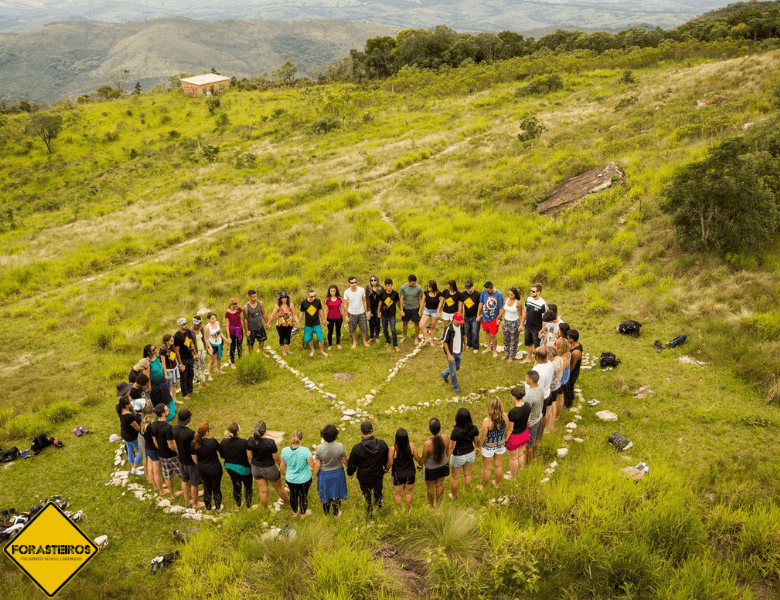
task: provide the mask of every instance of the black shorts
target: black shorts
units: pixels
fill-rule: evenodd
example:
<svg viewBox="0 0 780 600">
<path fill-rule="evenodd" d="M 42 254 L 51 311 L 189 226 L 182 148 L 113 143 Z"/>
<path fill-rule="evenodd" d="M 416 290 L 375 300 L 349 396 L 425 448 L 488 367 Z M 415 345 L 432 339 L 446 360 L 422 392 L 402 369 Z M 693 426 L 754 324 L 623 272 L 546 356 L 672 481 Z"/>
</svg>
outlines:
<svg viewBox="0 0 780 600">
<path fill-rule="evenodd" d="M 404 307 L 402 317 L 402 322 L 406 322 L 411 321 L 414 323 L 418 323 L 420 320 L 419 309 L 405 309 Z"/>
<path fill-rule="evenodd" d="M 392 477 L 393 482 L 393 486 L 414 485 L 416 480 L 416 474 L 411 474 L 410 476 L 406 476 L 397 474 L 393 474 Z"/>
<path fill-rule="evenodd" d="M 424 470 L 424 481 L 435 481 L 441 478 L 447 477 L 450 473 L 450 468 L 449 463 L 445 465 L 434 469 L 430 469 L 426 467 Z"/>
<path fill-rule="evenodd" d="M 563 393 L 563 389 L 564 388 L 560 387 L 559 388 L 552 390 L 551 389 L 550 398 L 550 404 L 551 404 L 557 400 L 557 395 Z"/>
<path fill-rule="evenodd" d="M 555 392 L 551 390 L 550 396 L 546 397 L 544 400 L 544 405 L 548 407 L 551 406 L 555 399 Z"/>
<path fill-rule="evenodd" d="M 540 345 L 540 334 L 539 330 L 534 330 L 526 326 L 524 330 L 524 339 L 526 347 L 534 346 L 534 348 L 538 348 Z"/>
<path fill-rule="evenodd" d="M 193 464 L 189 465 L 181 464 L 181 469 L 180 476 L 182 482 L 187 482 L 191 485 L 196 487 L 201 484 L 201 480 L 197 465 Z"/>
</svg>

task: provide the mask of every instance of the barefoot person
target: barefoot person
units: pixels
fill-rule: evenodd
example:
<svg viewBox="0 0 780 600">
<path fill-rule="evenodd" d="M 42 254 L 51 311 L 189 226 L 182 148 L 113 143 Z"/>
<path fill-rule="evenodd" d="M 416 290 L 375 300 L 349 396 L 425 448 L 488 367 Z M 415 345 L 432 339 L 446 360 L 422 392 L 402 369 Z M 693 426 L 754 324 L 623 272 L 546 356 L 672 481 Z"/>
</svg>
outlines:
<svg viewBox="0 0 780 600">
<path fill-rule="evenodd" d="M 152 426 L 157 419 L 154 407 L 147 405 L 142 412 L 141 433 L 144 439 L 145 451 L 147 461 L 145 465 L 145 471 L 147 479 L 155 488 L 160 495 L 164 495 L 170 491 L 163 488 L 160 459 L 154 439 L 154 430 Z"/>
<path fill-rule="evenodd" d="M 205 386 L 209 385 L 206 379 L 206 369 L 211 346 L 207 343 L 202 325 L 202 318 L 196 314 L 193 318 L 192 337 L 193 342 L 192 347 L 192 351 L 194 363 L 194 373 L 197 386 L 196 393 Z"/>
<path fill-rule="evenodd" d="M 187 321 L 184 317 L 177 320 L 178 330 L 173 337 L 173 349 L 176 355 L 180 375 L 182 399 L 186 401 L 190 399 L 190 394 L 193 390 L 193 386 L 195 363 L 201 358 L 196 353 L 196 341 L 192 330 L 187 327 Z"/>
<path fill-rule="evenodd" d="M 265 422 L 261 421 L 255 424 L 254 436 L 249 439 L 247 446 L 247 458 L 251 465 L 252 474 L 257 483 L 261 505 L 268 509 L 268 482 L 272 485 L 283 502 L 289 505 L 289 497 L 282 484 L 280 471 L 278 467 L 280 459 L 275 441 L 266 435 L 267 428 Z"/>
<path fill-rule="evenodd" d="M 451 473 L 449 498 L 455 499 L 459 483 L 459 477 L 461 470 L 463 471 L 465 488 L 470 488 L 472 477 L 472 466 L 475 462 L 476 450 L 479 446 L 480 430 L 473 424 L 470 412 L 465 408 L 459 408 L 455 418 L 455 426 L 450 436 L 450 443 L 449 448 Z"/>
<path fill-rule="evenodd" d="M 267 333 L 264 325 L 266 320 L 265 316 L 263 303 L 258 299 L 256 290 L 252 289 L 247 292 L 248 297 L 248 301 L 243 308 L 242 313 L 243 330 L 247 332 L 248 351 L 251 353 L 256 341 L 258 344 L 257 353 L 262 352 L 265 357 L 264 346 L 267 339 Z"/>
<path fill-rule="evenodd" d="M 293 325 L 300 328 L 300 322 L 291 305 L 289 297 L 286 291 L 282 291 L 279 295 L 277 303 L 272 312 L 269 316 L 267 325 L 270 327 L 271 322 L 276 317 L 276 328 L 279 338 L 279 343 L 282 350 L 282 357 L 291 354 L 290 348 Z"/>
<path fill-rule="evenodd" d="M 451 379 L 453 391 L 456 395 L 460 395 L 460 389 L 457 377 L 457 372 L 460 368 L 462 359 L 463 335 L 463 317 L 461 313 L 455 313 L 452 321 L 446 326 L 442 339 L 442 347 L 447 358 L 448 364 L 447 368 L 439 374 L 446 383 Z"/>
<path fill-rule="evenodd" d="M 478 314 L 480 292 L 475 289 L 472 281 L 465 281 L 465 290 L 461 292 L 459 308 L 464 317 L 464 334 L 466 342 L 466 347 L 472 349 L 473 353 L 478 353 L 480 324 L 477 318 Z"/>
<path fill-rule="evenodd" d="M 173 346 L 173 334 L 165 334 L 162 339 L 162 343 L 159 351 L 160 359 L 167 373 L 170 394 L 175 404 L 180 405 L 183 403 L 176 400 L 176 390 L 180 380 L 180 373 L 179 364 Z"/>
<path fill-rule="evenodd" d="M 422 315 L 420 322 L 420 326 L 425 336 L 425 343 L 430 344 L 433 348 L 436 334 L 437 313 L 439 309 L 441 301 L 441 292 L 439 292 L 437 284 L 435 280 L 429 280 L 423 298 L 424 301 Z"/>
<path fill-rule="evenodd" d="M 313 471 L 313 477 L 317 479 L 317 490 L 325 515 L 329 515 L 332 507 L 334 516 L 337 520 L 341 516 L 340 507 L 342 502 L 348 499 L 345 469 L 347 465 L 347 457 L 345 449 L 342 443 L 336 441 L 340 430 L 330 423 L 321 430 L 322 443 L 316 447 L 314 456 L 315 460 Z"/>
<path fill-rule="evenodd" d="M 540 377 L 538 372 L 534 370 L 530 370 L 526 375 L 525 384 L 525 393 L 524 400 L 525 404 L 531 407 L 528 423 L 529 438 L 526 445 L 525 456 L 526 464 L 534 458 L 535 454 L 535 449 L 542 435 L 543 419 L 544 394 L 543 389 L 539 384 Z"/>
<path fill-rule="evenodd" d="M 349 329 L 349 333 L 352 339 L 352 348 L 355 349 L 357 345 L 357 328 L 360 327 L 364 346 L 369 347 L 370 345 L 367 338 L 368 328 L 368 322 L 367 318 L 368 308 L 365 289 L 358 286 L 356 277 L 351 277 L 348 279 L 349 287 L 344 293 L 344 299 L 347 304 L 347 313 L 345 319 Z"/>
<path fill-rule="evenodd" d="M 503 321 L 502 332 L 504 340 L 504 355 L 500 360 L 505 360 L 509 363 L 512 363 L 516 356 L 518 347 L 520 324 L 520 306 L 518 298 L 519 294 L 518 290 L 513 287 L 508 289 L 506 300 L 499 313 L 498 321 Z"/>
<path fill-rule="evenodd" d="M 487 348 L 482 353 L 488 353 L 492 352 L 493 357 L 497 359 L 497 335 L 500 323 L 499 315 L 504 303 L 504 299 L 502 293 L 494 287 L 493 283 L 489 281 L 484 284 L 484 288 L 480 295 L 477 319 L 482 321 L 482 328 L 486 333 Z"/>
<path fill-rule="evenodd" d="M 530 290 L 530 295 L 526 300 L 521 317 L 522 326 L 524 331 L 524 339 L 527 351 L 527 356 L 523 363 L 531 363 L 533 355 L 534 349 L 539 347 L 541 342 L 540 333 L 543 324 L 542 319 L 543 314 L 547 311 L 547 304 L 541 296 L 542 285 L 538 283 L 534 283 Z"/>
<path fill-rule="evenodd" d="M 211 429 L 208 422 L 203 422 L 198 425 L 190 446 L 191 458 L 196 465 L 204 488 L 203 501 L 207 510 L 221 512 L 224 508 L 222 501 L 221 483 L 223 474 L 223 469 L 219 459 L 222 455 L 220 444 L 214 439 L 209 437 Z"/>
<path fill-rule="evenodd" d="M 515 479 L 519 470 L 525 468 L 525 448 L 529 439 L 528 422 L 531 412 L 531 406 L 523 402 L 526 394 L 524 387 L 513 387 L 511 393 L 515 406 L 508 412 L 508 418 L 512 425 L 512 433 L 507 440 L 507 449 L 509 453 L 510 469 L 510 480 Z"/>
<path fill-rule="evenodd" d="M 234 297 L 229 300 L 229 305 L 225 313 L 228 335 L 230 346 L 230 360 L 231 368 L 236 369 L 235 362 L 236 357 L 241 358 L 243 349 L 243 340 L 245 328 L 243 324 L 244 320 L 243 312 L 239 309 L 238 302 Z"/>
<path fill-rule="evenodd" d="M 409 274 L 407 282 L 400 287 L 399 294 L 401 299 L 402 315 L 402 324 L 403 334 L 400 343 L 404 343 L 407 338 L 408 327 L 410 320 L 414 325 L 415 330 L 414 339 L 415 344 L 419 343 L 420 322 L 423 308 L 423 289 L 417 282 L 417 277 L 413 274 Z"/>
<path fill-rule="evenodd" d="M 228 426 L 220 445 L 225 462 L 225 468 L 231 480 L 233 488 L 233 497 L 238 510 L 242 505 L 242 487 L 243 487 L 246 509 L 252 508 L 253 484 L 250 465 L 246 454 L 247 440 L 240 438 L 240 426 L 234 421 Z"/>
<path fill-rule="evenodd" d="M 391 473 L 394 490 L 394 498 L 396 506 L 400 509 L 404 506 L 407 513 L 411 510 L 413 499 L 413 492 L 416 476 L 415 462 L 420 460 L 416 447 L 409 439 L 407 431 L 400 427 L 396 432 L 394 447 L 390 449 L 388 463 L 386 470 Z"/>
<path fill-rule="evenodd" d="M 205 505 L 198 502 L 198 488 L 201 484 L 200 474 L 196 464 L 192 459 L 191 446 L 195 433 L 189 426 L 191 418 L 191 412 L 185 408 L 177 413 L 177 424 L 172 427 L 172 433 L 181 469 L 180 476 L 186 504 L 190 505 L 194 508 L 199 508 Z"/>
<path fill-rule="evenodd" d="M 368 286 L 366 290 L 368 305 L 369 335 L 369 343 L 378 341 L 381 330 L 381 316 L 380 312 L 381 308 L 381 295 L 384 289 L 379 283 L 379 279 L 377 275 L 371 275 Z"/>
<path fill-rule="evenodd" d="M 154 446 L 158 454 L 162 474 L 162 478 L 167 488 L 172 494 L 172 498 L 176 498 L 184 493 L 184 487 L 186 484 L 189 491 L 189 485 L 182 482 L 182 491 L 173 492 L 172 478 L 175 473 L 181 480 L 181 466 L 179 462 L 174 439 L 173 438 L 171 425 L 167 422 L 168 412 L 168 407 L 163 404 L 156 404 L 155 409 L 157 420 L 150 427 L 152 433 Z"/>
<path fill-rule="evenodd" d="M 222 364 L 223 342 L 229 343 L 229 339 L 223 333 L 215 313 L 210 312 L 206 315 L 208 321 L 205 327 L 205 330 L 211 350 L 209 354 L 208 381 L 213 381 L 213 370 L 215 363 L 217 367 L 217 374 L 224 374 L 222 370 Z"/>
<path fill-rule="evenodd" d="M 488 415 L 483 421 L 480 436 L 481 453 L 483 458 L 482 479 L 482 485 L 477 488 L 481 490 L 490 482 L 491 466 L 493 466 L 494 476 L 493 486 L 498 490 L 503 473 L 503 456 L 506 452 L 506 440 L 508 431 L 511 427 L 507 414 L 503 412 L 501 400 L 494 395 L 489 402 Z"/>
<path fill-rule="evenodd" d="M 280 466 L 290 492 L 290 506 L 293 512 L 293 518 L 301 517 L 302 520 L 311 515 L 308 505 L 308 495 L 312 480 L 312 470 L 315 466 L 311 451 L 305 446 L 300 445 L 304 434 L 298 429 L 292 432 L 289 446 L 282 449 Z"/>
<path fill-rule="evenodd" d="M 386 342 L 385 347 L 389 346 L 391 342 L 391 337 L 388 328 L 392 331 L 392 343 L 396 352 L 400 352 L 398 345 L 396 323 L 396 310 L 400 302 L 400 298 L 398 292 L 393 289 L 393 281 L 389 278 L 384 279 L 385 288 L 380 295 L 380 310 L 382 327 Z"/>
<path fill-rule="evenodd" d="M 429 420 L 429 430 L 432 436 L 423 444 L 422 453 L 419 459 L 419 464 L 424 467 L 424 475 L 427 497 L 430 507 L 434 507 L 440 504 L 444 493 L 444 478 L 450 475 L 449 458 L 449 452 L 450 438 L 445 434 L 441 434 L 441 425 L 437 417 Z"/>
<path fill-rule="evenodd" d="M 362 440 L 352 448 L 348 461 L 347 474 L 353 478 L 356 472 L 361 491 L 366 501 L 366 513 L 368 518 L 372 518 L 374 507 L 381 508 L 383 504 L 383 478 L 389 458 L 389 449 L 385 442 L 375 437 L 373 427 L 370 422 L 366 421 L 360 425 Z"/>
<path fill-rule="evenodd" d="M 316 296 L 315 289 L 307 289 L 307 298 L 302 301 L 300 307 L 300 320 L 304 320 L 304 344 L 309 342 L 310 348 L 310 356 L 313 357 L 315 353 L 315 347 L 313 337 L 316 335 L 319 345 L 320 353 L 324 356 L 328 356 L 324 349 L 324 340 L 321 322 L 326 320 L 322 304 Z"/>
<path fill-rule="evenodd" d="M 325 302 L 325 306 L 327 310 L 328 346 L 328 351 L 332 350 L 333 334 L 335 329 L 337 349 L 342 350 L 340 343 L 341 334 L 344 318 L 345 306 L 339 290 L 336 285 L 331 285 L 328 289 L 328 293 Z"/>
</svg>

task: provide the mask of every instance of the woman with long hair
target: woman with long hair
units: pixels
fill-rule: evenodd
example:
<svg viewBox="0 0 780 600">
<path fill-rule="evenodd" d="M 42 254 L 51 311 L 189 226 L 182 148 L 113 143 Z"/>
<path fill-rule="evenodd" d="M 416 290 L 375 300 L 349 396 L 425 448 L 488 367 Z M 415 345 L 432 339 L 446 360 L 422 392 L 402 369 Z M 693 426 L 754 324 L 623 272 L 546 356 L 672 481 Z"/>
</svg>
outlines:
<svg viewBox="0 0 780 600">
<path fill-rule="evenodd" d="M 502 330 L 504 345 L 504 356 L 500 359 L 512 363 L 516 356 L 518 347 L 520 327 L 520 317 L 522 313 L 522 308 L 519 301 L 519 292 L 516 288 L 512 287 L 507 290 L 506 299 L 498 315 L 499 322 L 503 322 Z"/>
<path fill-rule="evenodd" d="M 245 505 L 247 509 L 252 508 L 253 486 L 250 463 L 247 458 L 247 440 L 240 437 L 241 428 L 237 423 L 233 422 L 226 429 L 224 439 L 219 443 L 225 463 L 225 468 L 231 480 L 233 488 L 233 497 L 238 510 L 242 505 L 242 486 L 245 499 Z"/>
<path fill-rule="evenodd" d="M 340 343 L 341 333 L 344 317 L 344 312 L 345 306 L 338 287 L 334 284 L 329 287 L 326 300 L 325 299 L 328 334 L 327 332 L 328 344 L 328 350 L 332 350 L 333 333 L 335 328 L 337 349 L 342 349 Z"/>
<path fill-rule="evenodd" d="M 282 350 L 282 357 L 291 354 L 290 348 L 293 325 L 300 328 L 300 323 L 298 317 L 290 304 L 289 295 L 283 290 L 279 295 L 278 300 L 268 318 L 266 326 L 270 328 L 271 321 L 276 317 L 276 328 L 279 338 L 279 343 Z"/>
<path fill-rule="evenodd" d="M 380 297 L 384 289 L 379 283 L 379 279 L 377 275 L 373 274 L 369 276 L 369 284 L 366 288 L 366 293 L 368 306 L 369 328 L 369 343 L 378 341 L 381 327 L 380 306 Z"/>
<path fill-rule="evenodd" d="M 140 415 L 132 409 L 130 397 L 126 395 L 120 398 L 119 402 L 116 406 L 116 410 L 119 417 L 121 436 L 125 443 L 126 452 L 132 475 L 140 475 L 144 474 L 144 467 L 140 466 L 142 458 L 139 448 L 138 440 L 139 436 L 141 419 Z"/>
<path fill-rule="evenodd" d="M 435 280 L 428 280 L 426 291 L 424 294 L 424 303 L 423 314 L 420 321 L 420 330 L 425 334 L 425 342 L 430 344 L 433 348 L 436 332 L 437 314 L 441 304 L 442 295 L 439 291 Z M 430 331 L 428 329 L 429 325 Z"/>
<path fill-rule="evenodd" d="M 451 490 L 448 497 L 455 499 L 459 483 L 460 470 L 463 470 L 465 487 L 470 488 L 472 477 L 472 467 L 475 462 L 476 450 L 479 446 L 480 431 L 473 423 L 469 410 L 461 407 L 457 412 L 455 419 L 455 425 L 450 436 L 449 452 L 450 456 L 451 478 L 450 482 Z"/>
<path fill-rule="evenodd" d="M 170 394 L 175 404 L 180 405 L 184 403 L 176 400 L 176 388 L 180 381 L 180 371 L 175 352 L 173 348 L 173 334 L 164 334 L 162 340 L 162 344 L 159 350 L 159 354 L 167 375 Z"/>
<path fill-rule="evenodd" d="M 219 459 L 222 455 L 220 444 L 214 439 L 209 437 L 211 429 L 208 422 L 201 422 L 197 427 L 193 440 L 190 445 L 190 450 L 193 460 L 197 466 L 203 487 L 203 501 L 207 510 L 221 512 L 224 508 L 222 501 L 221 483 L 223 474 L 222 466 Z"/>
<path fill-rule="evenodd" d="M 147 479 L 155 488 L 161 496 L 169 492 L 163 487 L 161 467 L 161 464 L 154 440 L 154 434 L 150 424 L 155 422 L 157 418 L 154 408 L 148 404 L 143 410 L 140 431 L 144 438 L 145 444 L 146 462 L 144 466 Z"/>
<path fill-rule="evenodd" d="M 407 431 L 400 427 L 395 433 L 395 444 L 390 452 L 386 471 L 391 472 L 394 489 L 394 500 L 399 509 L 405 504 L 406 513 L 410 511 L 413 500 L 413 489 L 416 477 L 416 471 L 415 462 L 420 460 L 416 447 L 409 439 Z"/>
<path fill-rule="evenodd" d="M 456 282 L 450 279 L 447 283 L 447 289 L 442 294 L 437 315 L 445 325 L 451 322 L 455 313 L 459 311 L 459 305 L 461 294 L 458 289 Z"/>
<path fill-rule="evenodd" d="M 231 368 L 236 369 L 235 364 L 236 354 L 239 360 L 242 356 L 244 331 L 243 330 L 242 320 L 243 312 L 239 307 L 238 302 L 234 297 L 229 300 L 229 305 L 225 313 L 225 318 L 227 322 L 228 342 L 230 345 L 230 358 Z"/>
<path fill-rule="evenodd" d="M 511 388 L 511 394 L 514 401 L 515 405 L 508 413 L 508 419 L 512 424 L 511 435 L 508 436 L 506 445 L 509 453 L 510 471 L 509 480 L 513 480 L 516 477 L 519 470 L 525 467 L 526 458 L 525 451 L 530 435 L 527 425 L 531 413 L 532 407 L 524 402 L 526 392 L 524 386 L 519 386 Z"/>
<path fill-rule="evenodd" d="M 489 402 L 488 414 L 483 421 L 480 434 L 480 444 L 483 460 L 482 483 L 477 489 L 482 490 L 490 482 L 491 464 L 494 471 L 494 479 L 493 486 L 498 490 L 503 473 L 502 457 L 506 452 L 506 439 L 511 433 L 511 425 L 507 415 L 503 410 L 501 401 L 497 396 L 493 396 Z"/>
<path fill-rule="evenodd" d="M 347 455 L 343 444 L 336 441 L 339 433 L 335 425 L 328 424 L 320 432 L 323 442 L 317 446 L 314 456 L 315 460 L 313 475 L 317 480 L 317 489 L 325 515 L 329 515 L 332 507 L 334 517 L 338 519 L 341 515 L 340 509 L 342 501 L 348 500 L 345 469 L 347 465 Z"/>
<path fill-rule="evenodd" d="M 424 466 L 424 476 L 428 501 L 432 508 L 440 503 L 444 494 L 443 480 L 450 474 L 449 459 L 449 452 L 450 438 L 445 434 L 441 434 L 441 423 L 436 417 L 429 420 L 429 430 L 432 436 L 424 443 L 419 461 L 420 466 Z"/>
<path fill-rule="evenodd" d="M 247 458 L 251 465 L 252 474 L 257 483 L 261 503 L 264 508 L 268 509 L 268 483 L 270 482 L 283 502 L 289 505 L 289 497 L 282 484 L 280 471 L 278 467 L 280 460 L 277 446 L 274 440 L 267 436 L 267 427 L 264 421 L 256 422 L 254 434 L 247 444 Z"/>
<path fill-rule="evenodd" d="M 311 515 L 308 505 L 308 495 L 312 480 L 312 470 L 315 466 L 311 451 L 305 446 L 301 445 L 303 434 L 301 430 L 297 429 L 291 433 L 290 445 L 281 450 L 281 469 L 285 476 L 285 480 L 290 491 L 290 505 L 293 512 L 293 518 L 301 517 L 302 520 Z"/>
<path fill-rule="evenodd" d="M 169 413 L 166 420 L 169 421 L 174 418 L 176 411 L 176 405 L 170 394 L 168 376 L 162 363 L 162 359 L 157 353 L 156 345 L 150 344 L 144 347 L 143 352 L 143 358 L 146 358 L 149 364 L 151 389 L 150 392 L 151 404 L 155 406 L 162 403 L 168 407 Z"/>
<path fill-rule="evenodd" d="M 553 379 L 551 385 L 551 398 L 552 402 L 551 409 L 552 417 L 549 423 L 551 430 L 554 422 L 561 413 L 563 406 L 563 377 L 569 365 L 570 358 L 568 340 L 559 337 L 554 347 L 547 347 L 552 349 Z"/>
<path fill-rule="evenodd" d="M 200 316 L 194 315 L 192 322 L 193 325 L 192 329 L 195 346 L 192 353 L 198 358 L 194 362 L 194 369 L 197 386 L 196 393 L 204 386 L 208 385 L 206 378 L 207 357 L 211 352 L 211 345 L 207 344 L 202 325 L 202 320 Z"/>
<path fill-rule="evenodd" d="M 222 364 L 223 342 L 230 342 L 223 333 L 215 313 L 209 312 L 207 315 L 207 322 L 205 326 L 205 330 L 211 350 L 208 368 L 208 380 L 213 382 L 213 368 L 216 363 L 218 374 L 224 374 L 222 370 Z"/>
</svg>

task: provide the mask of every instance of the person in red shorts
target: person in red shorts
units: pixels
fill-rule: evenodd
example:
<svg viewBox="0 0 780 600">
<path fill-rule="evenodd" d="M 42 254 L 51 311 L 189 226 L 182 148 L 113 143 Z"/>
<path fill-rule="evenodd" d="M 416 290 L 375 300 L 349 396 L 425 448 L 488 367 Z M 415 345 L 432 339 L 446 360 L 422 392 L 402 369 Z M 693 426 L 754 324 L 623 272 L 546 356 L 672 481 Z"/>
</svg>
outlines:
<svg viewBox="0 0 780 600">
<path fill-rule="evenodd" d="M 531 412 L 531 406 L 523 401 L 526 394 L 524 387 L 515 387 L 510 391 L 515 404 L 508 414 L 508 418 L 513 424 L 512 433 L 508 439 L 506 446 L 510 456 L 510 480 L 515 478 L 519 470 L 525 467 L 525 448 L 529 440 L 530 434 L 528 428 L 528 422 Z"/>
<path fill-rule="evenodd" d="M 498 358 L 497 349 L 497 335 L 500 322 L 499 315 L 504 303 L 504 298 L 502 293 L 494 287 L 493 283 L 489 281 L 484 284 L 484 288 L 480 295 L 477 319 L 482 321 L 482 328 L 486 332 L 487 346 L 483 353 L 491 352 L 494 358 Z"/>
</svg>

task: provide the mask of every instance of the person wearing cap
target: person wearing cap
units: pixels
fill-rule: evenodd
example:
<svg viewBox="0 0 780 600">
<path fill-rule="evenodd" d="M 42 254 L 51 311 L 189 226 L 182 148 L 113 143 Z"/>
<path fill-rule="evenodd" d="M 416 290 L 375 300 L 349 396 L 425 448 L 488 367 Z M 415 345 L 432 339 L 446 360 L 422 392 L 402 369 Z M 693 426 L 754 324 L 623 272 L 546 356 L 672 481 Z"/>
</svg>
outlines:
<svg viewBox="0 0 780 600">
<path fill-rule="evenodd" d="M 478 353 L 479 345 L 479 322 L 477 317 L 479 305 L 480 292 L 475 289 L 472 281 L 465 281 L 465 288 L 460 295 L 459 310 L 462 314 L 464 318 L 464 326 L 463 324 L 465 343 L 466 347 L 472 349 L 474 354 Z"/>
<path fill-rule="evenodd" d="M 279 343 L 282 350 L 282 357 L 291 354 L 290 348 L 293 325 L 300 327 L 300 322 L 291 305 L 289 297 L 286 291 L 281 291 L 275 306 L 267 321 L 268 328 L 272 320 L 276 317 L 276 328 L 279 338 Z"/>
<path fill-rule="evenodd" d="M 389 449 L 385 442 L 375 437 L 372 424 L 366 420 L 360 426 L 362 441 L 352 447 L 347 466 L 347 475 L 353 478 L 356 472 L 359 485 L 367 504 L 366 511 L 369 518 L 373 516 L 374 507 L 381 508 L 383 503 L 383 477 L 388 465 Z"/>
<path fill-rule="evenodd" d="M 185 503 L 195 509 L 204 507 L 206 505 L 198 502 L 198 487 L 201 483 L 198 467 L 192 459 L 190 446 L 196 432 L 188 426 L 191 420 L 191 411 L 185 408 L 179 411 L 177 415 L 177 424 L 172 427 L 171 436 L 174 442 L 173 446 L 177 453 L 180 466 L 179 476 L 181 480 Z"/>
<path fill-rule="evenodd" d="M 482 321 L 482 328 L 486 333 L 487 348 L 482 353 L 492 352 L 493 358 L 497 358 L 497 334 L 501 320 L 499 315 L 504 303 L 504 298 L 502 293 L 494 287 L 493 282 L 487 281 L 480 295 L 477 319 Z"/>
<path fill-rule="evenodd" d="M 446 384 L 450 378 L 455 395 L 460 393 L 460 389 L 456 374 L 461 366 L 463 342 L 463 328 L 464 318 L 462 314 L 458 312 L 453 315 L 453 319 L 445 328 L 442 338 L 442 347 L 447 358 L 448 364 L 447 368 L 440 373 Z"/>
<path fill-rule="evenodd" d="M 182 400 L 189 400 L 193 389 L 193 385 L 195 356 L 193 351 L 195 347 L 194 337 L 192 332 L 187 326 L 187 319 L 181 318 L 177 320 L 178 330 L 173 337 L 173 346 L 178 361 L 180 372 Z"/>
<path fill-rule="evenodd" d="M 423 298 L 424 290 L 417 282 L 417 277 L 413 274 L 409 274 L 407 282 L 400 287 L 399 294 L 401 299 L 403 334 L 399 343 L 403 343 L 406 341 L 409 322 L 414 323 L 415 331 L 415 335 L 414 340 L 416 345 L 419 339 L 420 322 L 423 311 Z"/>
<path fill-rule="evenodd" d="M 256 290 L 250 289 L 247 293 L 249 299 L 243 308 L 242 315 L 242 321 L 244 330 L 248 332 L 248 350 L 251 354 L 255 342 L 258 343 L 257 353 L 262 352 L 265 357 L 269 356 L 264 351 L 264 344 L 267 339 L 267 335 L 264 324 L 266 320 L 264 310 L 263 303 L 258 300 Z"/>
<path fill-rule="evenodd" d="M 193 316 L 192 336 L 193 342 L 194 378 L 197 383 L 197 389 L 193 390 L 196 394 L 203 386 L 208 386 L 206 375 L 207 356 L 211 351 L 211 345 L 207 344 L 202 323 L 202 318 L 198 315 Z"/>
<path fill-rule="evenodd" d="M 368 322 L 367 318 L 368 310 L 365 289 L 359 286 L 356 277 L 353 276 L 348 279 L 349 287 L 344 293 L 344 299 L 347 303 L 347 308 L 346 321 L 352 341 L 352 348 L 355 349 L 357 345 L 357 330 L 360 326 L 364 346 L 369 347 L 370 345 L 367 338 L 368 328 Z"/>
</svg>

